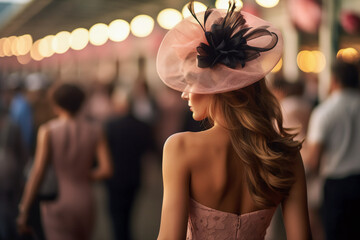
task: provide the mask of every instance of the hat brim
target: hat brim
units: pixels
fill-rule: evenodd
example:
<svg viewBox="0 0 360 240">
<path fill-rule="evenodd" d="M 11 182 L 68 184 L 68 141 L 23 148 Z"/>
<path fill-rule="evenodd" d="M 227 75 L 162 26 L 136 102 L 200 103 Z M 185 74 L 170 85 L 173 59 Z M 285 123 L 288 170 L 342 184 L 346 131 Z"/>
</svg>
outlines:
<svg viewBox="0 0 360 240">
<path fill-rule="evenodd" d="M 248 86 L 265 77 L 275 66 L 282 56 L 283 46 L 283 39 L 280 31 L 270 23 L 253 15 L 242 11 L 248 27 L 256 28 L 263 26 L 268 26 L 267 30 L 274 33 L 278 36 L 278 41 L 274 48 L 265 52 L 261 52 L 259 57 L 248 62 L 242 67 L 230 68 L 222 64 L 218 64 L 211 68 L 200 68 L 197 64 L 197 52 L 196 48 L 202 43 L 208 44 L 203 30 L 192 16 L 184 19 L 168 32 L 165 36 L 159 48 L 156 63 L 157 67 L 157 71 L 161 80 L 169 87 L 181 92 L 188 92 L 202 94 L 210 94 L 226 92 L 236 90 Z M 226 15 L 226 11 L 215 9 L 211 14 L 206 22 L 205 30 L 211 29 L 211 25 Z M 266 46 L 269 41 L 271 41 L 270 36 L 263 36 L 249 41 L 248 45 L 257 47 Z M 196 15 L 201 22 L 204 17 L 204 11 Z"/>
</svg>

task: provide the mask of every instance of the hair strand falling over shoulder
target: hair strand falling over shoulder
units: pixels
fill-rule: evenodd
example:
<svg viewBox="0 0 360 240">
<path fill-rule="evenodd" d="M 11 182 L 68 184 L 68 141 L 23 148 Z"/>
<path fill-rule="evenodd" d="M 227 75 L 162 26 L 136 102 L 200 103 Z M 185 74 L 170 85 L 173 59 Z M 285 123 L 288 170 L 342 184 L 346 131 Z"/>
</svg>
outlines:
<svg viewBox="0 0 360 240">
<path fill-rule="evenodd" d="M 218 109 L 223 117 L 224 123 L 222 123 L 229 132 L 232 146 L 243 166 L 248 188 L 253 199 L 259 207 L 270 207 L 278 204 L 275 199 L 281 199 L 287 195 L 294 181 L 293 166 L 294 160 L 298 155 L 302 143 L 294 140 L 295 134 L 290 133 L 290 129 L 283 128 L 283 121 L 279 103 L 266 86 L 264 79 L 245 88 L 230 92 L 218 94 L 214 95 L 214 101 L 210 108 L 210 115 L 212 119 L 216 118 L 213 113 Z"/>
</svg>

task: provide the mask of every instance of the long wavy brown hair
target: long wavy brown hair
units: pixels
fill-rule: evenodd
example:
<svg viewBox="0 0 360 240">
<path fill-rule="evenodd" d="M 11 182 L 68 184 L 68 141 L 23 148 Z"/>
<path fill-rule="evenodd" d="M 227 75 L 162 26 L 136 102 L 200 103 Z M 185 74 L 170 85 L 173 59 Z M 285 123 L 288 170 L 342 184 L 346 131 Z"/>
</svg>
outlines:
<svg viewBox="0 0 360 240">
<path fill-rule="evenodd" d="M 250 193 L 255 203 L 260 207 L 269 207 L 274 206 L 279 202 L 275 199 L 281 199 L 287 195 L 294 181 L 293 166 L 294 160 L 300 149 L 302 143 L 294 140 L 295 135 L 291 129 L 284 128 L 282 114 L 279 104 L 277 100 L 268 89 L 264 79 L 244 88 L 235 91 L 219 94 L 215 94 L 209 110 L 210 117 L 210 121 L 217 119 L 215 114 L 221 114 L 223 120 L 221 124 L 229 131 L 232 146 L 243 166 L 246 180 Z"/>
</svg>

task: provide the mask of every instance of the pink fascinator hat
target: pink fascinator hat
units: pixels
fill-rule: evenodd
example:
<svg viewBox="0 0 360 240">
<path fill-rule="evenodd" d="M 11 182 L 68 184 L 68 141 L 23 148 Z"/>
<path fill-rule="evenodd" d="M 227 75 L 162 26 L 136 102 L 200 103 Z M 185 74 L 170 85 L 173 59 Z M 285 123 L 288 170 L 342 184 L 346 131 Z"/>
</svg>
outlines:
<svg viewBox="0 0 360 240">
<path fill-rule="evenodd" d="M 156 62 L 158 74 L 163 82 L 169 87 L 178 91 L 202 94 L 210 94 L 227 92 L 239 89 L 252 84 L 261 79 L 270 72 L 281 58 L 283 46 L 281 32 L 270 23 L 264 20 L 243 11 L 235 11 L 235 3 L 229 3 L 229 10 L 208 9 L 204 12 L 195 14 L 192 1 L 188 6 L 192 16 L 184 19 L 166 34 L 159 48 Z"/>
</svg>

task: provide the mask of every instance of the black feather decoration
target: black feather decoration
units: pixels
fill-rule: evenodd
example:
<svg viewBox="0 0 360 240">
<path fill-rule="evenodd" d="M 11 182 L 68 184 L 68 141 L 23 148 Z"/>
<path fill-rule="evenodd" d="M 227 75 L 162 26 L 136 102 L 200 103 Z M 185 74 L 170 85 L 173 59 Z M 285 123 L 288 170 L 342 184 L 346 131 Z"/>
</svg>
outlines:
<svg viewBox="0 0 360 240">
<path fill-rule="evenodd" d="M 243 68 L 246 62 L 250 61 L 260 56 L 260 52 L 268 51 L 275 47 L 279 37 L 273 32 L 267 30 L 268 26 L 262 26 L 255 29 L 246 25 L 246 20 L 240 11 L 235 11 L 236 5 L 234 1 L 229 1 L 229 6 L 225 17 L 216 20 L 214 24 L 212 24 L 210 31 L 206 31 L 206 22 L 214 9 L 208 8 L 204 14 L 203 26 L 195 14 L 193 1 L 191 1 L 188 6 L 189 11 L 199 24 L 203 30 L 208 44 L 202 42 L 197 48 L 198 67 L 202 68 L 213 67 L 219 63 L 231 68 L 236 68 L 240 63 Z M 247 41 L 267 35 L 272 37 L 272 39 L 270 43 L 263 47 L 256 47 L 247 45 Z"/>
<path fill-rule="evenodd" d="M 200 21 L 198 19 L 195 12 L 194 7 L 194 0 L 192 0 L 188 5 L 188 10 L 189 10 L 191 14 L 199 24 L 205 33 L 206 31 L 206 29 L 205 28 L 207 19 L 210 15 L 212 12 L 214 10 L 208 7 L 206 11 L 205 10 L 204 19 L 204 25 L 202 25 Z"/>
</svg>

